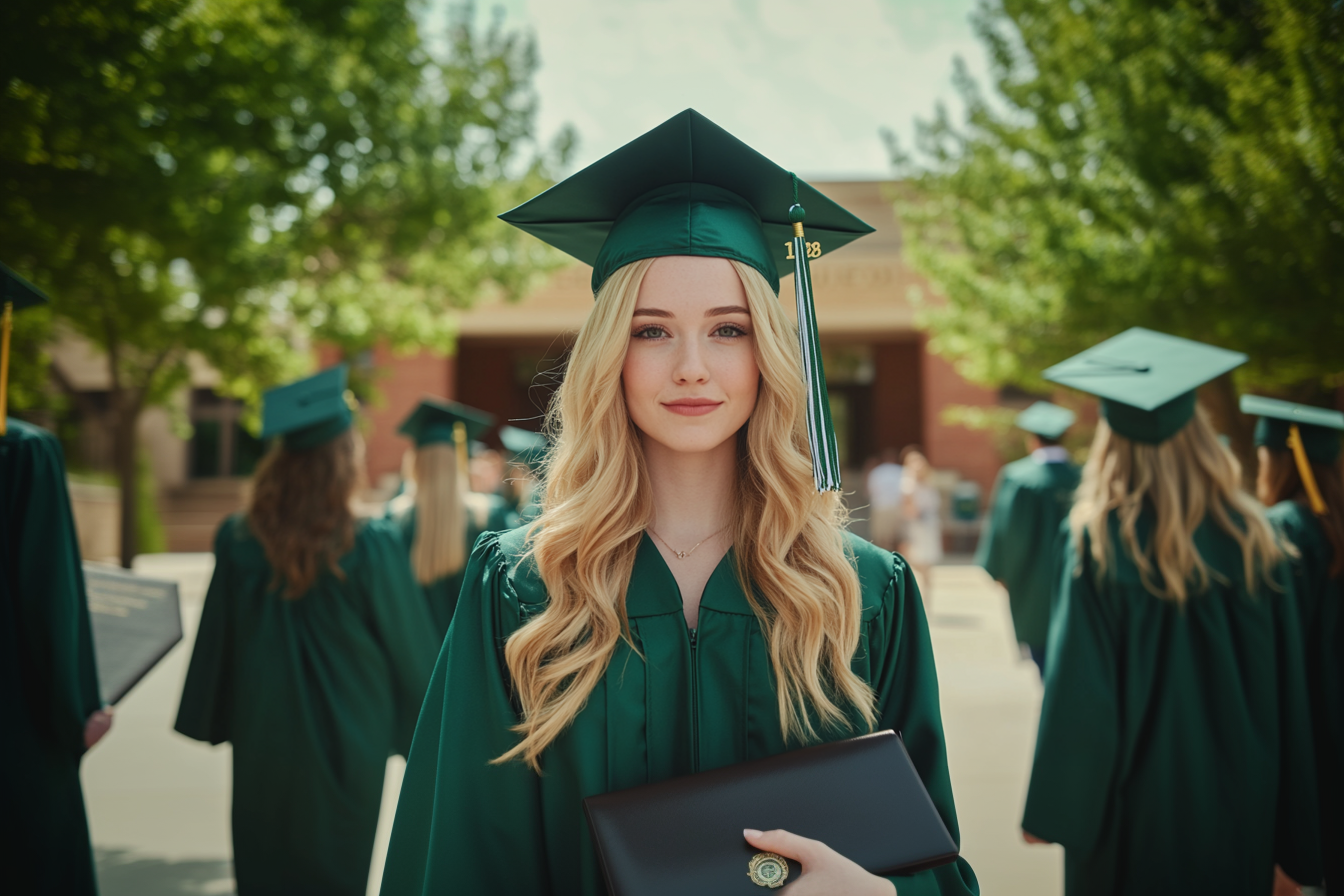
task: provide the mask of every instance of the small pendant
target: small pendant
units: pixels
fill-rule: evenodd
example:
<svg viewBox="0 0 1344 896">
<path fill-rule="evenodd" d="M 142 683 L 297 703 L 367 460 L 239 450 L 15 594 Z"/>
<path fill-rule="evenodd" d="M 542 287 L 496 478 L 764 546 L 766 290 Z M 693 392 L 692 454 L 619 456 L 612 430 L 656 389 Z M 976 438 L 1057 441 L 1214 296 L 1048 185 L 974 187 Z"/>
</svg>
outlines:
<svg viewBox="0 0 1344 896">
<path fill-rule="evenodd" d="M 686 559 L 689 555 L 690 552 L 682 551 L 674 551 L 678 559 Z"/>
</svg>

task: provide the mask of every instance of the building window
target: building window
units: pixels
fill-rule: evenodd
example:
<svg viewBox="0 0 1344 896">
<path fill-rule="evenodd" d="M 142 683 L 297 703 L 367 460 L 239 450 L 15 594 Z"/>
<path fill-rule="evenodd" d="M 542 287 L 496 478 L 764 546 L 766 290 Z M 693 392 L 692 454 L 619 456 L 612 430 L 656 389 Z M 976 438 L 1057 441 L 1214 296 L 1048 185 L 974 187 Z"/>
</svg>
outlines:
<svg viewBox="0 0 1344 896">
<path fill-rule="evenodd" d="M 219 395 L 208 389 L 195 389 L 192 393 L 190 412 L 193 432 L 189 448 L 190 456 L 189 473 L 192 478 L 237 477 L 251 475 L 264 452 L 264 444 L 244 428 L 239 421 L 244 410 L 240 401 Z"/>
</svg>

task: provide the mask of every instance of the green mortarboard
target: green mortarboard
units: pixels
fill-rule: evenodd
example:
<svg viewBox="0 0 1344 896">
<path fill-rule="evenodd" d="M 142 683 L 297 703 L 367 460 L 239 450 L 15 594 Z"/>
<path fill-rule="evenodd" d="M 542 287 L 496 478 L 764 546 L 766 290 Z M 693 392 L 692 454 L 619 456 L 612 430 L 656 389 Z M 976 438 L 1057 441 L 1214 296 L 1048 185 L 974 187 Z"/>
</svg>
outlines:
<svg viewBox="0 0 1344 896">
<path fill-rule="evenodd" d="M 267 391 L 263 396 L 261 439 L 281 435 L 285 448 L 300 451 L 312 449 L 333 440 L 351 427 L 353 420 L 351 400 L 347 398 L 348 365 L 341 364 L 299 381 Z"/>
<path fill-rule="evenodd" d="M 459 403 L 433 398 L 424 398 L 398 428 L 399 433 L 413 440 L 417 448 L 441 443 L 455 444 L 455 423 L 463 424 L 466 439 L 477 439 L 493 425 L 494 419 L 490 414 Z"/>
<path fill-rule="evenodd" d="M 1158 444 L 1178 433 L 1195 414 L 1197 387 L 1246 362 L 1246 355 L 1136 326 L 1044 371 L 1044 379 L 1098 396 L 1101 400 L 1101 410 L 1114 432 L 1138 442 Z"/>
<path fill-rule="evenodd" d="M 506 425 L 500 428 L 499 435 L 504 446 L 512 455 L 513 462 L 535 469 L 541 466 L 550 449 L 550 442 L 541 434 Z"/>
<path fill-rule="evenodd" d="M 819 349 L 808 257 L 819 257 L 873 231 L 869 225 L 690 108 L 500 217 L 593 267 L 592 286 L 595 295 L 612 272 L 633 261 L 664 256 L 685 255 L 734 259 L 755 268 L 778 294 L 781 275 L 794 273 L 801 350 L 808 401 L 807 423 L 817 489 L 837 490 L 841 487 L 838 460 Z"/>
<path fill-rule="evenodd" d="M 1046 439 L 1058 440 L 1077 418 L 1074 412 L 1049 402 L 1037 401 L 1015 417 L 1015 424 L 1018 428 Z"/>
<path fill-rule="evenodd" d="M 50 298 L 38 288 L 4 264 L 0 262 L 0 306 L 12 303 L 12 311 L 19 311 L 41 304 L 50 302 Z"/>
<path fill-rule="evenodd" d="M 1344 413 L 1332 410 L 1253 395 L 1243 395 L 1239 407 L 1244 414 L 1259 416 L 1255 431 L 1255 444 L 1277 450 L 1287 450 L 1291 426 L 1297 424 L 1305 455 L 1313 462 L 1331 464 L 1338 459 L 1341 449 L 1341 437 L 1344 430 Z"/>
</svg>

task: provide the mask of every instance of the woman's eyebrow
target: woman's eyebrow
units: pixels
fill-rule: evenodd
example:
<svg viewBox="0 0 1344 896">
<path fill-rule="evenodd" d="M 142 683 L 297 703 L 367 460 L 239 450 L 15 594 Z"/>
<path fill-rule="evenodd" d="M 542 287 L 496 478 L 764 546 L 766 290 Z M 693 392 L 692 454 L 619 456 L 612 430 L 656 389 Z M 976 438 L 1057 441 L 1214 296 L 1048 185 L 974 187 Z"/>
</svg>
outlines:
<svg viewBox="0 0 1344 896">
<path fill-rule="evenodd" d="M 644 316 L 671 319 L 675 317 L 671 312 L 662 309 L 654 308 L 637 308 L 633 313 L 634 317 Z"/>
<path fill-rule="evenodd" d="M 736 306 L 723 306 L 712 308 L 706 311 L 705 317 L 714 317 L 733 314 L 751 314 L 746 307 Z"/>
</svg>

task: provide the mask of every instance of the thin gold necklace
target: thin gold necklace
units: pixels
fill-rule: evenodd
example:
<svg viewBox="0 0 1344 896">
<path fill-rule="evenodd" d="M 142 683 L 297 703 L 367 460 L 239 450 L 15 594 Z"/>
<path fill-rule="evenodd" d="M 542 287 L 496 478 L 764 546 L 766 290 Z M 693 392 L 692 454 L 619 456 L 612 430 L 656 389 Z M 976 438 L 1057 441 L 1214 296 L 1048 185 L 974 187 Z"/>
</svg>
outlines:
<svg viewBox="0 0 1344 896">
<path fill-rule="evenodd" d="M 679 559 L 686 559 L 700 546 L 725 531 L 732 523 L 726 525 L 689 549 L 685 551 L 681 551 L 674 548 L 660 535 L 650 526 L 647 530 L 653 535 Z"/>
</svg>

